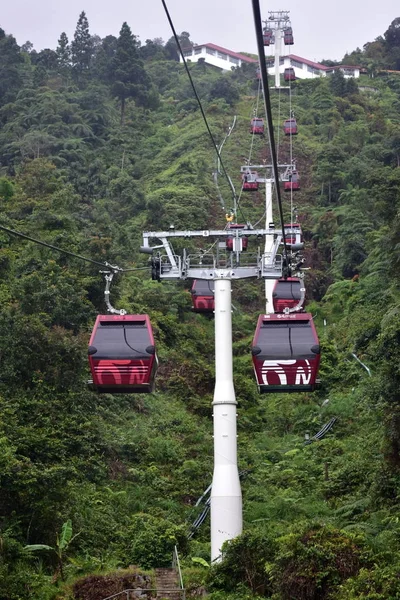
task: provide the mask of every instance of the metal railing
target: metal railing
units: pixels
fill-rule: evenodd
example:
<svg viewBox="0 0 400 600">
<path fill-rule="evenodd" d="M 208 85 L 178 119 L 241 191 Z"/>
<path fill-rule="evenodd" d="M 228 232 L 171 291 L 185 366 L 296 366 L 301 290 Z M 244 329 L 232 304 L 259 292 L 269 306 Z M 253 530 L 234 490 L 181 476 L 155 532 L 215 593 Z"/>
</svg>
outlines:
<svg viewBox="0 0 400 600">
<path fill-rule="evenodd" d="M 118 599 L 123 600 L 137 600 L 140 598 L 145 598 L 150 600 L 156 596 L 160 599 L 163 598 L 168 598 L 170 594 L 175 596 L 179 594 L 181 599 L 185 600 L 185 590 L 181 588 L 171 589 L 149 588 L 133 588 L 131 589 L 127 589 L 122 591 L 103 599 L 104 600 L 114 600 Z"/>
<path fill-rule="evenodd" d="M 181 570 L 179 556 L 176 544 L 174 547 L 172 563 L 172 568 L 176 570 L 178 574 L 181 592 L 182 594 L 182 600 L 185 600 L 185 591 L 183 583 L 182 571 Z"/>
<path fill-rule="evenodd" d="M 213 270 L 216 266 L 216 262 L 215 257 L 212 253 L 206 253 L 202 254 L 196 253 L 198 254 L 190 254 L 186 255 L 185 266 L 187 269 L 191 267 L 203 267 L 207 268 L 211 267 Z"/>
<path fill-rule="evenodd" d="M 175 598 L 179 593 L 179 598 L 182 600 L 186 600 L 185 591 L 183 584 L 183 579 L 177 547 L 175 544 L 172 556 L 172 568 L 177 572 L 180 587 L 173 589 L 151 588 L 140 588 L 142 587 L 127 589 L 103 599 L 104 600 L 132 600 L 145 599 L 150 600 L 156 596 L 159 599 L 164 598 L 168 599 L 172 594 Z"/>
<path fill-rule="evenodd" d="M 172 260 L 165 254 L 161 254 L 160 259 L 161 275 L 167 276 L 170 273 L 174 274 L 176 273 L 180 273 L 182 268 L 182 261 L 180 256 L 176 255 L 172 255 Z M 170 261 L 175 260 L 175 265 Z"/>
</svg>

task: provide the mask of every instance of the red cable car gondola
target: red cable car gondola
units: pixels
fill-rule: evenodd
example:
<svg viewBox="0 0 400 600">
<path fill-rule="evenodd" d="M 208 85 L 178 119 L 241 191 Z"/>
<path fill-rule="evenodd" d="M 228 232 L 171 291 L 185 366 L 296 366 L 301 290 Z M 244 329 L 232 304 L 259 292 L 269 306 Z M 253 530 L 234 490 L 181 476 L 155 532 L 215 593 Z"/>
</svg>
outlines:
<svg viewBox="0 0 400 600">
<path fill-rule="evenodd" d="M 239 239 L 239 248 L 234 247 L 235 236 L 227 236 L 226 241 L 226 249 L 229 251 L 239 250 L 240 251 L 246 251 L 248 247 L 248 236 L 241 236 L 237 239 Z M 227 228 L 233 230 L 238 229 L 244 229 L 247 227 L 245 224 L 241 224 L 230 223 Z"/>
<path fill-rule="evenodd" d="M 300 244 L 304 242 L 303 238 L 301 226 L 299 223 L 288 223 L 284 224 L 285 232 L 285 240 L 286 244 Z M 287 231 L 288 228 L 291 231 Z"/>
<path fill-rule="evenodd" d="M 192 297 L 193 311 L 199 313 L 213 313 L 215 308 L 214 293 L 214 280 L 194 280 L 192 285 L 191 292 Z"/>
<path fill-rule="evenodd" d="M 263 32 L 263 42 L 264 46 L 269 46 L 272 42 L 273 44 L 273 34 L 272 30 L 268 29 L 264 29 Z"/>
<path fill-rule="evenodd" d="M 260 134 L 260 135 L 264 134 L 264 120 L 261 118 L 255 117 L 251 119 L 250 129 L 250 133 L 253 134 Z"/>
<path fill-rule="evenodd" d="M 257 191 L 259 185 L 257 180 L 258 176 L 258 173 L 254 171 L 246 171 L 248 172 L 242 174 L 242 187 L 243 191 Z"/>
<path fill-rule="evenodd" d="M 311 391 L 315 389 L 320 359 L 320 345 L 311 314 L 307 313 L 297 314 L 288 315 L 274 314 L 260 315 L 257 325 L 252 347 L 253 363 L 256 377 L 260 393 L 283 392 Z"/>
<path fill-rule="evenodd" d="M 298 277 L 289 277 L 286 279 L 278 279 L 275 284 L 272 295 L 273 299 L 273 304 L 275 313 L 283 313 L 286 308 L 293 309 L 298 305 L 301 299 L 301 290 L 303 283 Z"/>
<path fill-rule="evenodd" d="M 98 392 L 107 393 L 146 393 L 152 391 L 158 363 L 150 320 L 148 315 L 130 315 L 106 316 L 102 315 L 97 317 L 89 344 L 88 355 L 93 381 L 93 385 Z"/>
<path fill-rule="evenodd" d="M 296 78 L 294 68 L 285 68 L 284 73 L 284 81 L 292 81 L 296 80 Z"/>
<path fill-rule="evenodd" d="M 294 170 L 289 175 L 289 181 L 285 181 L 284 184 L 284 191 L 295 191 L 300 190 L 300 183 L 299 179 L 298 172 Z"/>
<path fill-rule="evenodd" d="M 291 118 L 284 121 L 284 131 L 285 135 L 297 135 L 298 131 L 297 127 L 297 123 L 295 118 Z"/>
<path fill-rule="evenodd" d="M 293 31 L 291 27 L 287 27 L 284 31 L 284 44 L 287 45 L 293 45 L 294 42 Z"/>
</svg>

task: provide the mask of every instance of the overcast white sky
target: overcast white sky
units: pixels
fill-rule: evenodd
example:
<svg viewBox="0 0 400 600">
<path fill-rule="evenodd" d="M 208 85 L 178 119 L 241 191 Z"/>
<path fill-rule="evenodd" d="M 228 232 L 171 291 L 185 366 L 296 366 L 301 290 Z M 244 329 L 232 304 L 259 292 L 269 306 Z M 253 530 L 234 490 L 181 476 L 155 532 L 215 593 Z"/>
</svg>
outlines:
<svg viewBox="0 0 400 600">
<path fill-rule="evenodd" d="M 160 0 L 34 0 L 13 0 L 9 2 L 3 2 L 0 14 L 0 27 L 15 36 L 19 45 L 30 39 L 37 51 L 46 47 L 55 49 L 60 33 L 65 30 L 70 40 L 73 35 L 79 14 L 83 9 L 88 16 L 91 33 L 103 37 L 109 34 L 117 35 L 123 21 L 127 21 L 133 32 L 144 42 L 147 38 L 162 37 L 165 41 L 172 35 Z M 277 3 L 261 0 L 262 17 L 267 18 L 269 10 L 289 9 L 296 42 L 291 51 L 307 59 L 318 60 L 325 58 L 340 60 L 344 54 L 383 34 L 393 19 L 400 16 L 400 6 L 398 0 L 314 0 L 287 0 Z M 253 17 L 251 0 L 166 0 L 177 32 L 188 31 L 195 43 L 211 42 L 235 51 L 256 52 Z"/>
</svg>

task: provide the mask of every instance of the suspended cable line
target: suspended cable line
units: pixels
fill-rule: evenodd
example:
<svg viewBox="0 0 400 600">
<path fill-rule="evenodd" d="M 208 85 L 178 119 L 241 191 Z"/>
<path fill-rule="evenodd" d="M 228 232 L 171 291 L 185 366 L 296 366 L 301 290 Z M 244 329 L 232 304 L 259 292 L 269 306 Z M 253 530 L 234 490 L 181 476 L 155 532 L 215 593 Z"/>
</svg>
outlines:
<svg viewBox="0 0 400 600">
<path fill-rule="evenodd" d="M 280 134 L 281 122 L 280 124 L 281 116 L 281 89 L 279 86 L 278 95 L 278 116 L 277 137 L 277 160 L 279 164 L 280 143 Z"/>
<path fill-rule="evenodd" d="M 217 167 L 214 173 L 214 181 L 217 191 L 218 196 L 220 200 L 223 210 L 226 211 L 225 205 L 218 183 L 218 175 L 221 173 L 220 168 L 220 160 L 217 156 Z M 237 118 L 235 114 L 232 124 L 228 129 L 228 131 L 225 137 L 219 147 L 219 153 L 221 156 L 222 149 L 225 143 L 230 136 L 236 124 Z"/>
<path fill-rule="evenodd" d="M 262 24 L 259 0 L 252 0 L 255 29 L 260 64 L 262 85 L 263 85 L 265 110 L 267 119 L 269 143 L 273 169 L 274 178 L 276 183 L 276 190 L 282 234 L 286 266 L 289 266 L 288 249 L 285 238 L 284 220 L 281 195 L 279 183 L 279 175 L 277 157 L 274 134 L 270 96 L 269 91 L 268 79 L 262 32 Z"/>
<path fill-rule="evenodd" d="M 182 49 L 181 45 L 168 9 L 165 0 L 161 0 L 163 6 L 179 51 L 193 90 L 194 94 L 199 106 L 204 122 L 222 168 L 224 174 L 231 190 L 234 203 L 234 210 L 236 215 L 236 208 L 237 196 L 234 187 L 223 162 L 217 145 L 207 120 L 201 101 L 199 97 L 184 55 Z"/>
<path fill-rule="evenodd" d="M 293 187 L 291 184 L 290 189 L 290 217 L 291 229 L 293 226 Z M 292 82 L 293 81 L 289 80 L 289 117 L 292 118 Z M 291 166 L 291 173 L 293 173 L 293 137 L 291 134 L 290 139 L 290 158 L 289 162 Z M 289 54 L 290 52 L 290 45 L 289 47 Z"/>
<path fill-rule="evenodd" d="M 255 109 L 253 104 L 252 117 L 258 117 L 259 101 L 261 89 L 261 78 L 258 81 L 258 88 L 255 107 Z M 251 143 L 249 153 L 247 160 L 247 165 L 251 165 L 251 161 L 253 148 L 254 144 L 255 134 L 254 128 L 252 132 Z M 242 181 L 240 192 L 237 201 L 237 206 L 239 209 L 244 186 L 244 181 Z"/>
<path fill-rule="evenodd" d="M 119 267 L 115 265 L 112 265 L 106 261 L 102 262 L 94 260 L 61 248 L 43 241 L 37 239 L 17 231 L 13 230 L 2 225 L 0 225 L 0 230 L 17 237 L 30 241 L 47 248 L 54 250 L 58 252 L 101 267 L 110 269 L 116 272 L 121 272 L 136 271 L 141 270 L 148 269 L 148 267 L 144 267 L 124 269 Z"/>
</svg>

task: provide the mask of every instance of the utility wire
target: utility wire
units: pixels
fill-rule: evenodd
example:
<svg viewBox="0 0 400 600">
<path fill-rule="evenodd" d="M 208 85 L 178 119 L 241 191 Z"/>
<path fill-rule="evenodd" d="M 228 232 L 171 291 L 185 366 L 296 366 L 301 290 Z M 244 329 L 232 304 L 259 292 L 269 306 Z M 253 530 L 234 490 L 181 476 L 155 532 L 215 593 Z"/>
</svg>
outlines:
<svg viewBox="0 0 400 600">
<path fill-rule="evenodd" d="M 264 95 L 264 102 L 268 127 L 270 151 L 272 160 L 274 177 L 276 184 L 276 190 L 282 233 L 285 259 L 287 268 L 289 265 L 288 254 L 288 250 L 285 238 L 284 221 L 281 196 L 279 182 L 279 175 L 273 125 L 271 105 L 269 90 L 267 70 L 264 49 L 262 33 L 262 23 L 260 9 L 259 0 L 252 0 L 255 29 L 259 58 Z"/>
<path fill-rule="evenodd" d="M 224 200 L 220 191 L 218 183 L 218 176 L 220 173 L 220 165 L 219 158 L 217 158 L 217 163 L 216 170 L 214 173 L 214 180 L 217 191 L 222 206 L 222 210 L 226 212 Z M 237 117 L 235 114 L 232 124 L 229 128 L 227 133 L 220 146 L 219 147 L 219 153 L 222 154 L 222 149 L 225 143 L 230 136 L 234 128 L 236 123 Z"/>
<path fill-rule="evenodd" d="M 255 109 L 253 104 L 252 114 L 250 118 L 258 117 L 259 100 L 261 89 L 261 79 L 259 79 L 258 84 L 257 99 L 256 97 Z M 252 154 L 254 142 L 255 134 L 253 129 L 252 134 L 251 143 L 249 153 L 247 160 L 248 167 L 251 163 Z M 237 201 L 237 208 L 239 208 L 241 199 L 243 192 L 244 182 L 243 180 Z"/>
<path fill-rule="evenodd" d="M 291 228 L 293 228 L 293 183 L 292 185 L 293 179 L 293 137 L 294 136 L 290 135 L 290 160 L 292 179 L 291 177 L 290 196 L 290 216 Z M 289 118 L 292 118 L 292 82 L 293 81 L 289 80 Z M 291 46 L 289 46 L 289 53 L 291 50 Z"/>
<path fill-rule="evenodd" d="M 102 262 L 94 260 L 72 252 L 42 241 L 17 231 L 11 229 L 4 226 L 0 225 L 0 230 L 1 230 L 7 233 L 35 243 L 42 246 L 49 248 L 58 252 L 78 259 L 89 263 L 94 264 L 103 268 L 105 267 L 110 269 L 114 271 L 122 272 L 135 271 L 139 270 L 148 269 L 148 267 L 144 267 L 128 269 L 123 269 L 115 265 L 112 265 L 106 261 Z"/>
<path fill-rule="evenodd" d="M 161 0 L 163 6 L 181 56 L 195 96 L 197 101 L 205 124 L 215 150 L 219 161 L 232 193 L 236 214 L 236 193 L 231 180 L 224 165 L 217 145 L 210 128 L 199 97 L 184 55 L 182 49 L 180 42 L 167 7 L 165 0 Z"/>
</svg>

